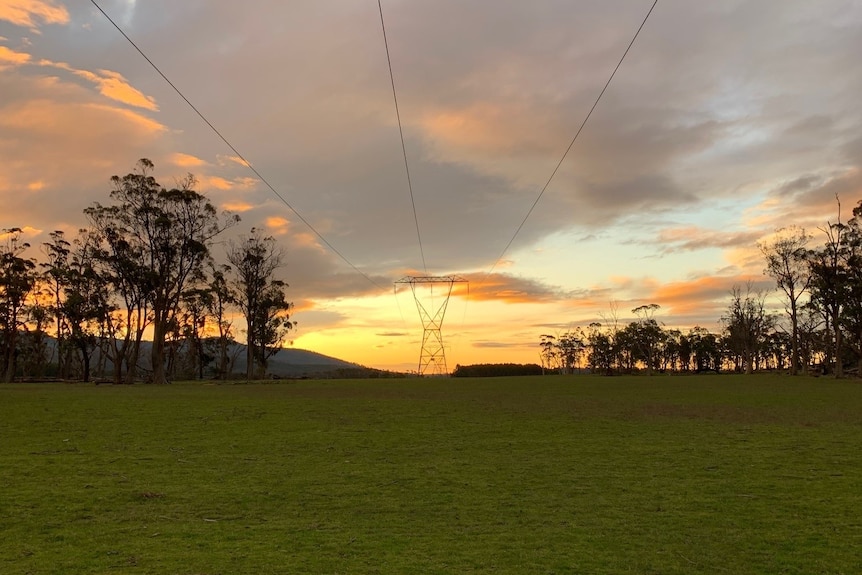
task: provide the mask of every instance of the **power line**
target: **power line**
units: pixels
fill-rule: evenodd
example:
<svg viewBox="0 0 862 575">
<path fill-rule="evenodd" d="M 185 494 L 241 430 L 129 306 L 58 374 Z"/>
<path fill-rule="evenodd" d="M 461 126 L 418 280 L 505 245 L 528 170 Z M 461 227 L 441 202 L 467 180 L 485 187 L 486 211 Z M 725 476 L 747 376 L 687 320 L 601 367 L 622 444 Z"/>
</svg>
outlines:
<svg viewBox="0 0 862 575">
<path fill-rule="evenodd" d="M 90 1 L 130 44 L 186 103 L 200 118 L 254 174 L 261 182 L 313 232 L 330 250 L 373 285 L 381 289 L 386 289 L 361 270 L 337 249 L 276 190 L 269 182 L 205 116 L 161 70 L 126 33 L 100 6 L 95 0 Z"/>
<path fill-rule="evenodd" d="M 492 273 L 507 252 L 541 199 L 563 163 L 604 94 L 623 62 L 657 4 L 659 0 L 655 0 L 635 33 L 619 61 L 590 109 L 564 153 L 533 203 L 498 258 L 485 275 L 485 279 Z M 484 283 L 484 278 L 480 283 Z"/>
<path fill-rule="evenodd" d="M 427 275 L 427 269 L 417 213 L 416 208 L 415 199 L 413 191 L 405 143 L 394 78 L 383 13 L 381 0 L 378 0 L 378 5 L 383 36 L 391 84 L 403 155 L 407 180 L 411 201 L 422 263 L 424 269 Z"/>
</svg>

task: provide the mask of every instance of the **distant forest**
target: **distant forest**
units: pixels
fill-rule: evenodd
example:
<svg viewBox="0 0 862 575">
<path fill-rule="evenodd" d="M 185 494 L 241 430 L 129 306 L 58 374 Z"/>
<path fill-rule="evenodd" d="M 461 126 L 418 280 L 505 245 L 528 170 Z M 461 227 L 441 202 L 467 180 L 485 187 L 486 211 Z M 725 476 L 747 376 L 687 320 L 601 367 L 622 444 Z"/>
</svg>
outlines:
<svg viewBox="0 0 862 575">
<path fill-rule="evenodd" d="M 4 229 L 0 235 L 0 376 L 6 383 L 17 377 L 36 379 L 50 377 L 88 381 L 94 376 L 107 377 L 115 383 L 149 382 L 164 383 L 176 378 L 228 378 L 232 375 L 238 349 L 244 352 L 247 379 L 265 377 L 269 359 L 279 350 L 295 323 L 290 319 L 292 304 L 285 297 L 287 284 L 276 277 L 284 256 L 273 239 L 252 228 L 248 235 L 224 243 L 223 264 L 217 263 L 213 250 L 217 236 L 239 222 L 239 216 L 218 212 L 205 196 L 195 191 L 196 180 L 190 175 L 168 190 L 153 178 L 153 163 L 142 158 L 133 173 L 112 177 L 108 204 L 94 203 L 83 210 L 87 223 L 70 241 L 63 230 L 51 232 L 49 241 L 39 246 L 40 261 L 31 256 L 33 249 L 24 239 L 21 228 Z M 236 346 L 235 314 L 244 317 L 246 346 Z M 153 339 L 142 346 L 145 332 Z"/>
<path fill-rule="evenodd" d="M 781 370 L 793 374 L 830 374 L 836 377 L 862 373 L 862 201 L 858 201 L 848 221 L 842 222 L 839 202 L 837 221 L 827 223 L 813 235 L 798 226 L 780 229 L 771 240 L 758 245 L 764 260 L 764 274 L 773 279 L 784 304 L 784 313 L 769 312 L 766 305 L 768 293 L 753 289 L 751 284 L 735 286 L 728 295 L 728 306 L 720 319 L 721 331 L 715 334 L 702 327 L 694 327 L 685 332 L 678 329 L 665 329 L 656 318 L 659 304 L 648 304 L 630 310 L 637 320 L 622 326 L 613 318 L 604 323 L 595 323 L 558 335 L 542 334 L 539 341 L 542 366 L 546 371 L 569 373 L 585 370 L 608 375 L 622 373 L 731 371 L 749 373 L 762 370 Z"/>
</svg>

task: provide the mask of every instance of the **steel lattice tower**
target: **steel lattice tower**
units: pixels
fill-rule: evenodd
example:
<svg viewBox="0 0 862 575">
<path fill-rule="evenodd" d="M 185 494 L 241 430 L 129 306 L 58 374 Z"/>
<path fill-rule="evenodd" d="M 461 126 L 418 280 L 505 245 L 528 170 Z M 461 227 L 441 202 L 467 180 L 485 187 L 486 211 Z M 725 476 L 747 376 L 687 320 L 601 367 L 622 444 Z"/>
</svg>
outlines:
<svg viewBox="0 0 862 575">
<path fill-rule="evenodd" d="M 423 334 L 418 371 L 418 375 L 448 375 L 442 335 L 442 327 L 445 314 L 453 288 L 455 283 L 467 283 L 465 279 L 455 276 L 408 276 L 394 283 L 409 285 L 413 294 L 423 327 Z M 425 303 L 432 304 L 430 308 L 423 304 L 423 299 L 417 291 L 417 286 L 426 286 L 430 287 L 432 298 L 434 286 L 441 284 L 446 295 L 438 306 L 433 307 L 433 300 Z"/>
</svg>

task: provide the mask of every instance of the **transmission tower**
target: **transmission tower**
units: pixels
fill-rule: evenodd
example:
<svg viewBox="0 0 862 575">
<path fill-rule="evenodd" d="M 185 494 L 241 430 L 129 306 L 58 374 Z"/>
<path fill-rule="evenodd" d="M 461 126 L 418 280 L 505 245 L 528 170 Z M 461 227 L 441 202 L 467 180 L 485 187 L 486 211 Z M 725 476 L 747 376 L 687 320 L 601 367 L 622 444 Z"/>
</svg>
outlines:
<svg viewBox="0 0 862 575">
<path fill-rule="evenodd" d="M 455 276 L 407 276 L 395 282 L 397 284 L 405 284 L 409 285 L 413 294 L 423 327 L 423 334 L 418 371 L 418 375 L 448 375 L 442 335 L 442 327 L 446 309 L 455 283 L 468 283 L 465 279 Z M 434 289 L 435 285 L 444 292 L 441 303 L 434 305 Z M 417 290 L 417 286 L 428 287 L 431 294 L 420 294 Z"/>
</svg>

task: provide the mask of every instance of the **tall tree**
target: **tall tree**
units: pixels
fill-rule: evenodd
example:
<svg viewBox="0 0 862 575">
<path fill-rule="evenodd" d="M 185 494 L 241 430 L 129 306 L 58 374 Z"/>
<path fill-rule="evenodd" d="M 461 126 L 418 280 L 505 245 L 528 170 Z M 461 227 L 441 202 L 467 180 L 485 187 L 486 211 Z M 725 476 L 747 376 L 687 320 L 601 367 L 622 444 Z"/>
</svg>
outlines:
<svg viewBox="0 0 862 575">
<path fill-rule="evenodd" d="M 232 322 L 228 309 L 235 303 L 236 297 L 228 280 L 230 267 L 225 265 L 219 266 L 210 265 L 210 297 L 207 301 L 209 314 L 215 324 L 216 335 L 206 341 L 214 348 L 215 363 L 215 376 L 219 379 L 227 379 L 232 371 L 234 358 L 229 352 L 231 346 L 235 343 Z"/>
<path fill-rule="evenodd" d="M 809 253 L 809 262 L 811 273 L 811 281 L 810 286 L 812 303 L 821 311 L 824 321 L 827 339 L 830 343 L 825 364 L 831 366 L 836 379 L 843 377 L 843 335 L 841 327 L 844 309 L 847 303 L 848 271 L 846 265 L 848 250 L 846 237 L 847 233 L 847 226 L 841 222 L 841 205 L 838 201 L 838 219 L 837 223 L 827 222 L 827 226 L 820 228 L 826 240 L 819 250 L 815 250 Z"/>
<path fill-rule="evenodd" d="M 64 285 L 69 272 L 69 259 L 71 251 L 71 243 L 65 239 L 64 231 L 58 230 L 49 234 L 51 241 L 42 244 L 43 252 L 47 260 L 39 264 L 43 269 L 42 276 L 50 302 L 49 311 L 55 319 L 55 330 L 58 371 L 61 377 L 66 377 L 68 368 L 67 353 L 67 335 L 61 311 Z"/>
<path fill-rule="evenodd" d="M 541 349 L 540 354 L 540 358 L 543 375 L 545 370 L 553 371 L 557 369 L 559 362 L 559 351 L 557 345 L 557 339 L 555 336 L 548 334 L 542 334 L 540 337 L 540 345 Z"/>
<path fill-rule="evenodd" d="M 774 279 L 779 289 L 785 294 L 785 309 L 791 323 L 791 354 L 790 369 L 792 375 L 798 375 L 800 367 L 799 315 L 802 297 L 808 290 L 811 279 L 807 246 L 811 236 L 799 227 L 782 228 L 775 239 L 767 243 L 758 244 L 766 262 L 765 273 Z M 803 368 L 807 373 L 807 364 Z"/>
<path fill-rule="evenodd" d="M 557 343 L 557 347 L 559 351 L 562 367 L 565 373 L 570 374 L 576 367 L 580 372 L 581 360 L 582 356 L 586 348 L 585 337 L 582 330 L 579 328 L 575 330 L 570 330 L 562 334 Z"/>
<path fill-rule="evenodd" d="M 752 373 L 758 360 L 768 334 L 773 324 L 773 318 L 765 311 L 765 296 L 762 292 L 754 290 L 750 282 L 746 284 L 744 293 L 740 286 L 733 286 L 731 293 L 731 301 L 722 320 L 725 326 L 726 340 L 729 350 L 735 356 L 737 369 L 743 368 L 746 374 Z"/>
<path fill-rule="evenodd" d="M 142 287 L 152 323 L 153 339 L 151 355 L 152 379 L 153 383 L 165 383 L 165 340 L 170 325 L 174 322 L 182 296 L 206 260 L 214 237 L 239 219 L 235 216 L 220 216 L 215 208 L 205 197 L 194 190 L 195 180 L 190 174 L 173 189 L 162 188 L 152 175 L 153 163 L 145 158 L 138 162 L 137 171 L 122 177 L 111 177 L 114 188 L 110 195 L 114 205 L 103 206 L 98 203 L 85 210 L 94 228 L 103 240 L 105 260 L 113 270 L 115 283 L 127 290 L 130 278 Z"/>
<path fill-rule="evenodd" d="M 37 275 L 35 271 L 36 263 L 33 259 L 22 257 L 23 253 L 31 246 L 21 239 L 21 228 L 2 229 L 0 236 L 3 242 L 0 246 L 0 350 L 2 354 L 0 361 L 4 382 L 10 382 L 14 378 L 16 370 L 16 362 L 19 351 L 19 331 L 24 324 L 27 299 L 36 284 Z"/>
<path fill-rule="evenodd" d="M 634 339 L 642 357 L 642 361 L 646 367 L 648 375 L 652 375 L 653 371 L 656 367 L 659 344 L 666 339 L 666 335 L 654 317 L 656 311 L 660 309 L 660 304 L 652 303 L 633 308 L 632 313 L 638 317 L 638 321 L 634 325 L 636 326 Z"/>
<path fill-rule="evenodd" d="M 847 222 L 847 246 L 845 263 L 846 273 L 846 291 L 847 299 L 840 327 L 845 330 L 847 346 L 850 352 L 855 355 L 857 374 L 862 376 L 862 201 L 853 209 L 853 217 Z"/>
<path fill-rule="evenodd" d="M 258 375 L 257 366 L 265 372 L 268 358 L 275 353 L 294 324 L 289 318 L 290 303 L 285 300 L 284 291 L 288 284 L 275 278 L 275 273 L 283 264 L 283 252 L 277 245 L 274 237 L 262 235 L 259 230 L 252 228 L 250 235 L 237 242 L 230 241 L 227 256 L 232 268 L 234 289 L 236 301 L 246 321 L 247 345 L 247 377 L 252 380 Z"/>
</svg>

